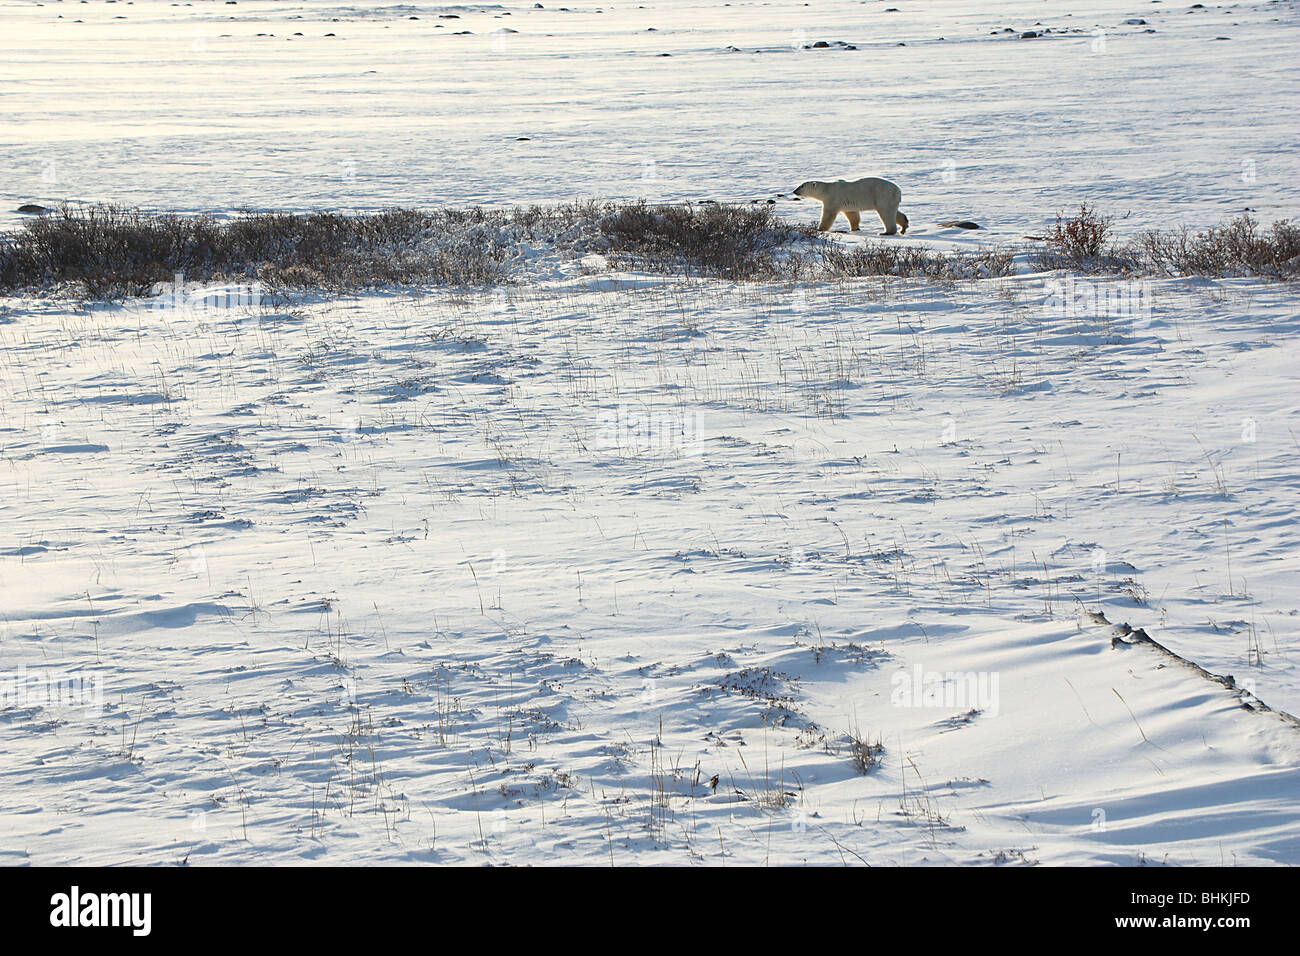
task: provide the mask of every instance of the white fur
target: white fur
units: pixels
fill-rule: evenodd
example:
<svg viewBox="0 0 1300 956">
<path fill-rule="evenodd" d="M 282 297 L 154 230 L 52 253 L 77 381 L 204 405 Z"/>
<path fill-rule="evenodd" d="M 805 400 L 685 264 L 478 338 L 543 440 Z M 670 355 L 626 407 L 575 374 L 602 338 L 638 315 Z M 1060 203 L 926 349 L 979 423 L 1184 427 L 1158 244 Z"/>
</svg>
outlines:
<svg viewBox="0 0 1300 956">
<path fill-rule="evenodd" d="M 863 211 L 877 211 L 885 228 L 885 235 L 897 235 L 899 225 L 905 234 L 909 220 L 898 211 L 901 200 L 901 190 L 895 183 L 879 178 L 870 177 L 851 181 L 840 180 L 832 182 L 806 181 L 794 190 L 795 195 L 819 200 L 823 206 L 823 214 L 818 228 L 822 231 L 829 230 L 840 213 L 844 213 L 853 232 L 859 229 L 859 213 Z"/>
</svg>

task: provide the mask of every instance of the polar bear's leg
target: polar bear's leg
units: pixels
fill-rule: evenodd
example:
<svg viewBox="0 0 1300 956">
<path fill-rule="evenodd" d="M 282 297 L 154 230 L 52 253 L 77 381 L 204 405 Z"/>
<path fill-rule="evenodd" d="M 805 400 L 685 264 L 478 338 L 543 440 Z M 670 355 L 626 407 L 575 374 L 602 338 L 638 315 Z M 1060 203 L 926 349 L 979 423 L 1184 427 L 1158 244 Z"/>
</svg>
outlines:
<svg viewBox="0 0 1300 956">
<path fill-rule="evenodd" d="M 878 209 L 878 213 L 885 228 L 883 235 L 893 235 L 897 234 L 897 223 L 898 201 L 886 201 L 881 204 Z"/>
<path fill-rule="evenodd" d="M 829 231 L 831 228 L 840 210 L 829 204 L 824 204 L 822 216 L 818 227 L 819 231 Z"/>
<path fill-rule="evenodd" d="M 851 231 L 858 231 L 860 224 L 860 216 L 858 211 L 850 210 L 846 210 L 845 215 L 849 223 Z"/>
</svg>

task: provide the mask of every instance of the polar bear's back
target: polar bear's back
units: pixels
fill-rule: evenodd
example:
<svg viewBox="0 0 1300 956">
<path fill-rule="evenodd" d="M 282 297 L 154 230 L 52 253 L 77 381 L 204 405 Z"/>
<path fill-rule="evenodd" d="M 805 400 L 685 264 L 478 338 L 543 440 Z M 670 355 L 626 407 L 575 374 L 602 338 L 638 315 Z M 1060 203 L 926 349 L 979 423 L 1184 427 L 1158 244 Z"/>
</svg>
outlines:
<svg viewBox="0 0 1300 956">
<path fill-rule="evenodd" d="M 896 210 L 901 202 L 901 188 L 891 181 L 876 177 L 866 177 L 855 180 L 841 180 L 827 184 L 830 204 L 843 210 L 864 211 L 892 208 Z"/>
</svg>

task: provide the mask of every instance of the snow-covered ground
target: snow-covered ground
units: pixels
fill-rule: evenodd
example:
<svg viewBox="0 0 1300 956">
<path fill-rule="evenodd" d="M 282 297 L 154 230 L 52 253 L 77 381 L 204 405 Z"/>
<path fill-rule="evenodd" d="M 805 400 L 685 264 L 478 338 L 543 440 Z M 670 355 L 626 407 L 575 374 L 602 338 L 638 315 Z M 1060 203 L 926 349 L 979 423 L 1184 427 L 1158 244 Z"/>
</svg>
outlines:
<svg viewBox="0 0 1300 956">
<path fill-rule="evenodd" d="M 521 247 L 510 286 L 453 293 L 432 288 L 224 309 L 167 300 L 83 306 L 31 297 L 0 306 L 0 862 L 919 863 L 1300 863 L 1300 728 L 1282 713 L 1300 711 L 1297 329 L 1295 286 L 1251 280 L 1080 280 L 1070 292 L 1019 257 L 1016 277 L 957 283 L 744 284 L 647 276 Z M 1297 213 L 1295 4 L 1004 3 L 996 15 L 969 3 L 653 4 L 577 8 L 140 3 L 0 3 L 6 206 L 81 197 L 191 210 L 561 201 L 576 196 L 767 199 L 814 175 L 887 174 L 901 183 L 917 241 L 960 246 L 1013 241 L 1084 198 L 1122 216 L 1121 231 L 1165 222 L 1207 226 L 1250 206 L 1265 221 Z M 1138 627 L 1197 668 L 1115 631 Z M 959 235 L 934 224 L 961 216 L 989 228 Z M 814 206 L 781 200 L 782 214 L 811 220 Z M 821 39 L 859 49 L 796 50 Z"/>
</svg>

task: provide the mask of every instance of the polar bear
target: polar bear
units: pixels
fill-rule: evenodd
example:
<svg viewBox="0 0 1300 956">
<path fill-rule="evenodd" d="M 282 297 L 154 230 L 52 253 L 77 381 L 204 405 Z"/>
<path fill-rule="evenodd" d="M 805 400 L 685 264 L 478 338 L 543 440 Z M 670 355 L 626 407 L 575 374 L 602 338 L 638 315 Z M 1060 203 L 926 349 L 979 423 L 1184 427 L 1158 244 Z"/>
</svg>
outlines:
<svg viewBox="0 0 1300 956">
<path fill-rule="evenodd" d="M 818 230 L 828 231 L 840 213 L 844 213 L 853 231 L 858 231 L 861 211 L 877 211 L 885 228 L 883 235 L 905 234 L 909 224 L 908 218 L 897 210 L 901 200 L 901 190 L 895 183 L 879 178 L 870 177 L 851 181 L 840 180 L 834 182 L 806 181 L 794 190 L 794 195 L 819 200 L 824 207 Z"/>
</svg>

